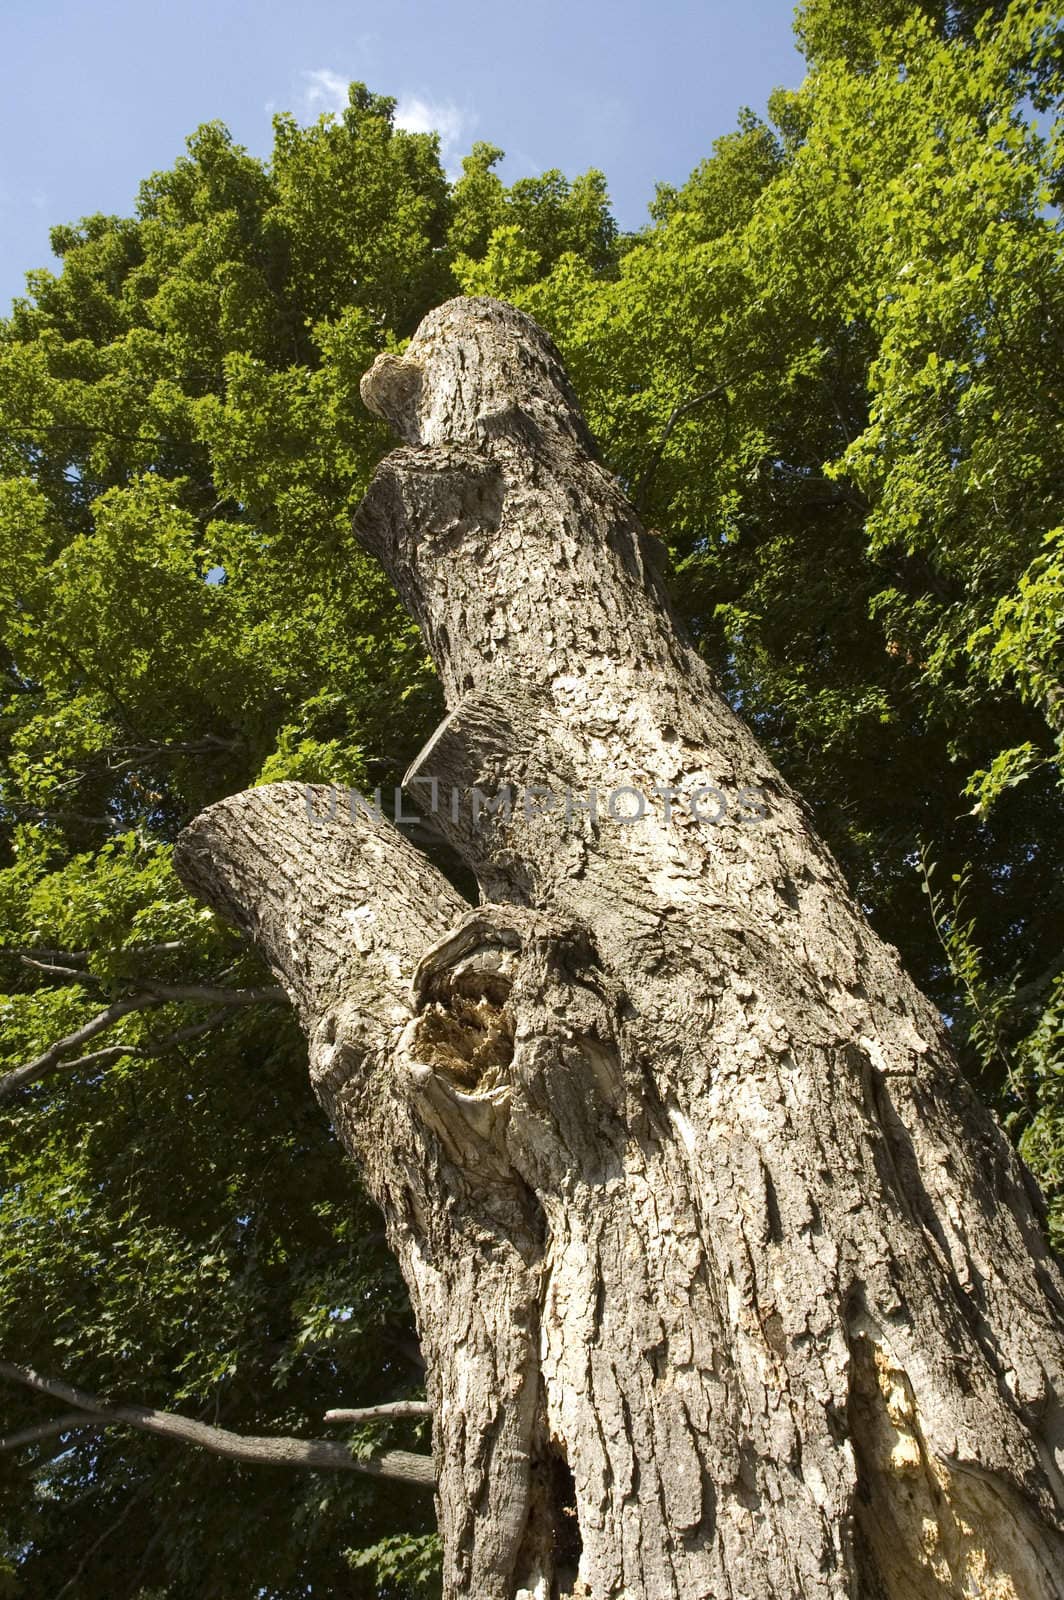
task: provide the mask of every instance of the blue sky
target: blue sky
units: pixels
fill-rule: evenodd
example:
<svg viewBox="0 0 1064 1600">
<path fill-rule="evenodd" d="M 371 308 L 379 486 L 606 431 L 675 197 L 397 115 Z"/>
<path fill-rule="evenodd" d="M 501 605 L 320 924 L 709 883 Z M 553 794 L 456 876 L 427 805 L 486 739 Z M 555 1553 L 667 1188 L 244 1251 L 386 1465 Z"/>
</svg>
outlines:
<svg viewBox="0 0 1064 1600">
<path fill-rule="evenodd" d="M 761 110 L 772 86 L 798 84 L 804 69 L 791 35 L 792 0 L 589 0 L 463 0 L 456 5 L 420 0 L 304 0 L 297 6 L 250 0 L 5 0 L 0 8 L 0 309 L 22 290 L 25 270 L 49 263 L 48 228 L 94 211 L 130 214 L 139 179 L 174 162 L 188 134 L 202 121 L 220 118 L 254 154 L 269 154 L 272 112 L 286 109 L 305 121 L 337 106 L 350 77 L 400 99 L 399 120 L 409 127 L 439 126 L 447 164 L 454 168 L 475 138 L 487 139 L 508 151 L 503 175 L 509 179 L 557 165 L 571 175 L 595 165 L 605 171 L 621 226 L 640 226 L 656 180 L 681 182 L 717 136 L 732 128 L 742 103 Z"/>
</svg>

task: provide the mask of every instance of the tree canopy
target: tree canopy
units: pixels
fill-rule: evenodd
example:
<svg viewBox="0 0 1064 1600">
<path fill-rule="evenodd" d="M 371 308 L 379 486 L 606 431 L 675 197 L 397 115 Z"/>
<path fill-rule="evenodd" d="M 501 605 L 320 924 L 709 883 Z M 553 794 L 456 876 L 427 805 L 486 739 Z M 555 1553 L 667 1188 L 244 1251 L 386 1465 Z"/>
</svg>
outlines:
<svg viewBox="0 0 1064 1600">
<path fill-rule="evenodd" d="M 392 790 L 442 705 L 421 641 L 349 523 L 388 437 L 358 400 L 358 379 L 381 350 L 400 350 L 427 309 L 455 292 L 492 293 L 531 311 L 557 338 L 606 459 L 670 549 L 675 591 L 702 653 L 815 816 L 872 919 L 949 1018 L 969 1072 L 1009 1123 L 1064 1222 L 1064 888 L 1060 879 L 1064 608 L 1060 22 L 1040 3 L 908 6 L 809 0 L 797 21 L 810 72 L 719 141 L 682 187 L 660 186 L 645 230 L 618 232 L 601 173 L 501 181 L 498 148 L 480 142 L 449 182 L 435 136 L 396 129 L 394 101 L 352 84 L 347 110 L 306 127 L 279 116 L 270 159 L 250 157 L 218 123 L 199 128 L 172 169 L 145 180 L 132 218 L 94 216 L 52 232 L 59 270 L 34 272 L 0 331 L 0 619 L 4 687 L 0 779 L 4 1103 L 0 1339 L 4 1357 L 108 1398 L 132 1398 L 242 1433 L 323 1437 L 325 1410 L 419 1397 L 421 1374 L 406 1299 L 372 1211 L 306 1089 L 306 1049 L 287 1007 L 246 945 L 183 894 L 169 864 L 175 834 L 205 804 L 254 783 L 290 778 Z M 428 1497 L 368 1478 L 234 1464 L 134 1430 L 73 1426 L 0 1455 L 0 1593 L 148 1597 L 432 1593 L 433 1549 Z M 336 1432 L 363 1459 L 383 1443 L 424 1450 L 425 1423 L 405 1420 Z M 54 1415 L 29 1389 L 5 1386 L 8 1436 Z"/>
</svg>

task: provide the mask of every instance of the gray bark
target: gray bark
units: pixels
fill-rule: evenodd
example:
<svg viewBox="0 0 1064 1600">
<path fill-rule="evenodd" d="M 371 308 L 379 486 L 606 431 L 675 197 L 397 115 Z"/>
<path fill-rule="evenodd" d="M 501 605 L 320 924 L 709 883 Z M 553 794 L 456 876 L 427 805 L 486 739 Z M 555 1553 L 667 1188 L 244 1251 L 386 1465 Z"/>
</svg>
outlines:
<svg viewBox="0 0 1064 1600">
<path fill-rule="evenodd" d="M 465 298 L 426 317 L 404 358 L 381 357 L 363 383 L 364 398 L 407 442 L 382 463 L 355 521 L 425 631 L 452 710 L 411 774 L 439 780 L 437 824 L 476 872 L 485 902 L 472 908 L 390 824 L 316 798 L 317 822 L 297 785 L 266 786 L 210 808 L 181 838 L 177 863 L 186 883 L 253 936 L 301 1011 L 315 1089 L 381 1205 L 414 1302 L 428 1367 L 447 1596 L 490 1600 L 582 1595 L 601 1600 L 901 1600 L 976 1595 L 1033 1600 L 1064 1594 L 1064 1286 L 1038 1229 L 1036 1192 L 1000 1130 L 962 1080 L 940 1017 L 867 924 L 802 805 L 728 706 L 672 613 L 662 583 L 660 547 L 600 465 L 551 341 L 524 315 L 491 300 Z M 624 784 L 654 799 L 638 822 L 612 820 L 606 798 Z M 729 805 L 719 826 L 696 820 L 685 797 L 710 785 Z M 513 791 L 513 806 L 472 815 L 472 788 Z M 598 814 L 546 803 L 536 790 L 599 800 Z"/>
</svg>

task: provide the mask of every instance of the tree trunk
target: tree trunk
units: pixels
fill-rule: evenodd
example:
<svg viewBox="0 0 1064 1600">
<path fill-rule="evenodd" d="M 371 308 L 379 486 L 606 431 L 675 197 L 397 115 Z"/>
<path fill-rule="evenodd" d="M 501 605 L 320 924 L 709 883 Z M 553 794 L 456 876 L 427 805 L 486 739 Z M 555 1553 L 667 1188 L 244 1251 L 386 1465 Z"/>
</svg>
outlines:
<svg viewBox="0 0 1064 1600">
<path fill-rule="evenodd" d="M 211 807 L 181 836 L 177 863 L 186 883 L 253 936 L 301 1011 L 316 1091 L 381 1206 L 413 1300 L 428 1365 L 447 1597 L 512 1600 L 579 1594 L 601 1600 L 913 1600 L 954 1595 L 1037 1600 L 1064 1594 L 1064 1287 L 1035 1220 L 1039 1197 L 999 1128 L 962 1080 L 940 1018 L 866 922 L 802 806 L 723 698 L 671 610 L 661 582 L 660 547 L 600 465 L 551 341 L 526 316 L 489 299 L 458 299 L 427 316 L 403 359 L 383 355 L 363 382 L 364 399 L 408 441 L 382 463 L 355 521 L 424 630 L 453 709 L 412 770 L 441 830 L 475 870 L 486 902 L 472 909 L 391 824 L 292 783 L 263 787 Z"/>
</svg>

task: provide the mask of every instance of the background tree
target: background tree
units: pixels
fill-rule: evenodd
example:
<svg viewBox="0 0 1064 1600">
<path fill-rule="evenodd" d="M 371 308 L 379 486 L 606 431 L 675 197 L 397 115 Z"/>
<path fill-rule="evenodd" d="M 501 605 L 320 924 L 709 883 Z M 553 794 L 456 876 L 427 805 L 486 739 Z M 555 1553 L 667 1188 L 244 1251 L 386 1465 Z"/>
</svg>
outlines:
<svg viewBox="0 0 1064 1600">
<path fill-rule="evenodd" d="M 199 915 L 171 877 L 168 843 L 202 805 L 253 782 L 286 777 L 390 787 L 442 704 L 422 647 L 377 569 L 353 544 L 348 522 L 387 439 L 356 399 L 358 377 L 380 349 L 400 348 L 426 308 L 462 287 L 526 304 L 556 335 L 607 458 L 673 551 L 676 595 L 703 651 L 777 762 L 809 801 L 861 902 L 947 1015 L 973 1077 L 1006 1114 L 1049 1190 L 1064 1181 L 1059 783 L 1060 437 L 1059 33 L 1047 7 L 854 7 L 817 0 L 799 18 L 811 76 L 725 138 L 681 189 L 661 188 L 643 234 L 617 236 L 598 176 L 501 184 L 494 147 L 478 145 L 449 186 L 431 138 L 394 131 L 391 102 L 355 86 L 345 116 L 304 130 L 281 118 L 272 161 L 253 161 L 212 124 L 173 169 L 146 182 L 134 219 L 94 218 L 54 233 L 62 271 L 35 274 L 0 335 L 0 540 L 3 544 L 4 1065 L 21 1070 L 123 997 L 151 996 L 4 1106 L 4 1353 L 105 1395 L 142 1399 L 246 1431 L 320 1435 L 325 1407 L 419 1393 L 419 1368 L 397 1352 L 410 1314 L 365 1204 L 303 1089 L 304 1050 L 285 1007 L 217 996 L 270 983 L 244 946 Z M 423 1499 L 343 1474 L 292 1480 L 126 1432 L 32 1443 L 0 1459 L 14 1592 L 233 1594 L 400 1584 L 407 1545 L 387 1546 L 388 1580 L 342 1564 L 336 1552 L 430 1525 Z M 56 1409 L 11 1388 L 8 1433 Z M 155 1543 L 137 1534 L 149 1500 L 171 1511 Z M 162 984 L 209 986 L 214 1002 L 166 999 Z M 289 1547 L 279 1549 L 277 1507 L 297 1501 Z M 410 1424 L 359 1438 L 418 1446 Z M 222 1540 L 219 1484 L 234 1510 Z"/>
<path fill-rule="evenodd" d="M 422 1376 L 406 1298 L 370 1206 L 305 1092 L 305 1048 L 282 997 L 246 946 L 191 903 L 171 874 L 169 842 L 201 805 L 247 783 L 290 777 L 372 785 L 395 781 L 436 715 L 439 695 L 420 640 L 376 567 L 355 548 L 348 525 L 386 436 L 357 400 L 357 379 L 376 353 L 407 336 L 428 306 L 451 290 L 452 233 L 471 249 L 465 190 L 449 191 L 434 138 L 393 129 L 393 102 L 353 84 L 348 112 L 305 129 L 281 117 L 271 162 L 254 161 L 218 125 L 201 128 L 174 169 L 145 182 L 134 221 L 97 217 L 55 232 L 62 273 L 35 272 L 0 336 L 0 539 L 3 545 L 3 1052 L 11 1072 L 4 1112 L 2 1354 L 105 1396 L 132 1397 L 242 1433 L 321 1436 L 325 1409 L 418 1395 Z M 409 1593 L 434 1566 L 430 1499 L 414 1489 L 228 1463 L 140 1433 L 79 1430 L 18 1446 L 3 1463 L 7 1582 L 18 1592 L 85 1596 Z M 564 244 L 599 250 L 612 231 L 599 179 L 572 186 L 550 173 L 541 190 Z M 5 1385 L 5 1433 L 16 1436 L 56 1408 Z M 424 1423 L 355 1429 L 355 1451 L 395 1441 L 417 1449 Z M 541 189 L 526 181 L 517 208 L 533 228 Z"/>
</svg>

